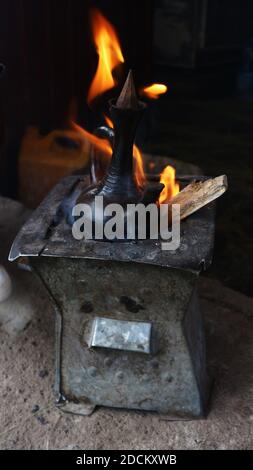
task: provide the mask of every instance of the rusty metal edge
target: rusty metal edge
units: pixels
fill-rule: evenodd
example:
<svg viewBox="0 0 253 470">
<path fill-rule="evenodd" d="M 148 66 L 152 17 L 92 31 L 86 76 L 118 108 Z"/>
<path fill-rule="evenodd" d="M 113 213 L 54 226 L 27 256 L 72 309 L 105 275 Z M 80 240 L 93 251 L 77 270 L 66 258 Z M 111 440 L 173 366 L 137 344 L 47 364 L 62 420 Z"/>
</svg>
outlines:
<svg viewBox="0 0 253 470">
<path fill-rule="evenodd" d="M 207 219 L 210 226 L 208 235 L 209 237 L 205 244 L 205 252 L 203 257 L 196 263 L 189 263 L 177 265 L 173 264 L 173 259 L 170 263 L 167 255 L 159 256 L 155 256 L 155 261 L 147 257 L 142 256 L 131 257 L 125 248 L 126 244 L 121 243 L 112 251 L 115 253 L 106 254 L 106 250 L 101 249 L 102 245 L 107 248 L 112 247 L 112 243 L 103 241 L 99 243 L 94 254 L 85 253 L 85 250 L 76 250 L 79 252 L 73 253 L 66 244 L 61 241 L 61 245 L 50 240 L 50 231 L 54 229 L 54 219 L 61 205 L 63 198 L 70 194 L 74 187 L 83 179 L 89 183 L 89 177 L 83 176 L 67 176 L 57 184 L 33 213 L 18 234 L 11 248 L 9 256 L 9 261 L 13 261 L 22 256 L 31 257 L 46 256 L 94 259 L 109 260 L 118 260 L 122 262 L 132 262 L 183 269 L 198 273 L 208 268 L 212 261 L 214 234 L 215 203 L 211 203 L 208 207 L 201 209 L 203 216 L 197 216 L 196 223 L 199 224 L 199 220 Z M 138 241 L 138 250 L 147 248 L 147 253 L 151 246 L 150 241 L 144 245 L 143 241 Z M 94 245 L 98 242 L 92 241 L 90 245 L 86 244 L 86 248 Z M 199 178 L 192 175 L 192 180 Z M 133 248 L 136 244 L 130 242 Z M 195 221 L 196 214 L 192 216 Z M 36 239 L 34 234 L 36 229 Z"/>
</svg>

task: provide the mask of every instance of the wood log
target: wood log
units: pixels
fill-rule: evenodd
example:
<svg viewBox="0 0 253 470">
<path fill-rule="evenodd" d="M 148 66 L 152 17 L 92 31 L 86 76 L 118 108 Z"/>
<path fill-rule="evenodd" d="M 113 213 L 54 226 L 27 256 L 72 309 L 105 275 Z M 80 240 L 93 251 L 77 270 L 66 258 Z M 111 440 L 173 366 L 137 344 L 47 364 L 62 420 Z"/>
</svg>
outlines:
<svg viewBox="0 0 253 470">
<path fill-rule="evenodd" d="M 169 205 L 180 204 L 180 220 L 184 219 L 193 213 L 197 211 L 209 203 L 213 201 L 222 195 L 228 188 L 227 177 L 226 175 L 222 175 L 215 178 L 209 179 L 205 181 L 197 182 L 193 182 L 180 191 L 177 195 L 172 198 Z"/>
</svg>

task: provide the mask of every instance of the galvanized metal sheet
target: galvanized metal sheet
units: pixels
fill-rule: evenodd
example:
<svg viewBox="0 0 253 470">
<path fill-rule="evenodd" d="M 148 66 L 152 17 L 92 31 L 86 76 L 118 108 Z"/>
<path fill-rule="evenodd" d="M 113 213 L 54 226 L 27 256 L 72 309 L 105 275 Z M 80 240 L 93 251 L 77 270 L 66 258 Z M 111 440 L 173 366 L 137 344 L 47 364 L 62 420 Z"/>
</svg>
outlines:
<svg viewBox="0 0 253 470">
<path fill-rule="evenodd" d="M 203 350 L 204 338 L 197 306 L 192 305 L 192 297 L 197 275 L 189 272 L 145 265 L 141 266 L 136 263 L 118 263 L 110 261 L 103 261 L 79 259 L 38 257 L 30 259 L 35 270 L 42 277 L 52 296 L 57 302 L 57 354 L 56 387 L 57 395 L 66 399 L 62 403 L 81 404 L 87 415 L 97 405 L 146 410 L 154 410 L 172 415 L 189 416 L 202 416 L 204 402 L 207 397 L 204 354 Z M 89 347 L 95 318 L 104 316 L 113 320 L 138 322 L 152 324 L 152 354 L 143 354 L 117 349 Z M 126 303 L 126 295 L 130 301 Z"/>
<path fill-rule="evenodd" d="M 93 322 L 93 325 L 91 341 L 91 347 L 100 347 L 113 349 L 117 349 L 125 351 L 132 351 L 150 354 L 151 350 L 151 336 L 152 324 L 150 323 L 130 321 L 125 321 L 108 318 L 96 317 Z"/>
<path fill-rule="evenodd" d="M 80 182 L 80 176 L 71 176 L 62 180 L 35 211 L 32 216 L 22 228 L 13 244 L 9 257 L 11 261 L 21 256 L 30 256 L 63 257 L 122 261 L 176 268 L 198 272 L 206 268 L 211 264 L 214 239 L 214 212 L 215 203 L 211 203 L 183 221 L 181 225 L 181 239 L 179 248 L 174 251 L 161 250 L 161 240 L 143 240 L 124 242 L 115 242 L 87 240 L 74 240 L 71 229 L 64 219 L 60 217 L 60 209 L 63 198 L 67 198 Z M 89 182 L 89 178 L 83 176 L 81 180 Z"/>
</svg>

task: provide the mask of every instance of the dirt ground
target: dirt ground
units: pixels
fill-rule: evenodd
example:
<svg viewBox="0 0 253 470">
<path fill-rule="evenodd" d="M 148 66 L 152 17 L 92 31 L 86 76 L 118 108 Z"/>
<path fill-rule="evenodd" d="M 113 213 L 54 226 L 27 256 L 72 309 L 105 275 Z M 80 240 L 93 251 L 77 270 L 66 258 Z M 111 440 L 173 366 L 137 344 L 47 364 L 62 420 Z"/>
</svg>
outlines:
<svg viewBox="0 0 253 470">
<path fill-rule="evenodd" d="M 192 421 L 168 421 L 158 414 L 99 408 L 89 417 L 76 416 L 64 413 L 55 407 L 53 390 L 54 374 L 54 312 L 43 287 L 32 273 L 21 271 L 13 264 L 5 263 L 13 281 L 13 292 L 11 297 L 0 305 L 0 397 L 0 449 L 7 449 L 150 449 L 253 449 L 253 443 L 253 299 L 225 287 L 218 281 L 202 277 L 200 284 L 200 294 L 207 335 L 209 369 L 215 378 L 209 412 L 207 419 Z M 0 233 L 1 255 L 5 260 L 11 237 L 27 215 L 19 204 L 0 199 Z M 17 224 L 13 227 L 15 216 Z"/>
</svg>

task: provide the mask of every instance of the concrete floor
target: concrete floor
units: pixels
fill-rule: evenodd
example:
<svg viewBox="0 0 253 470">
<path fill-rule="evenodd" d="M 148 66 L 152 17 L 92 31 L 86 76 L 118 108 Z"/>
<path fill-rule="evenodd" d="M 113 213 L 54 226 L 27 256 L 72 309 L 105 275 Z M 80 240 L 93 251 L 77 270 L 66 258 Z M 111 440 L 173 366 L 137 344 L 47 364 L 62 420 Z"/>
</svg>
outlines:
<svg viewBox="0 0 253 470">
<path fill-rule="evenodd" d="M 208 355 L 209 369 L 215 378 L 209 412 L 207 419 L 196 421 L 168 421 L 164 418 L 153 413 L 147 413 L 99 408 L 89 417 L 76 416 L 63 413 L 54 406 L 53 382 L 54 378 L 54 314 L 44 289 L 32 273 L 20 271 L 13 265 L 5 264 L 12 277 L 14 286 L 12 296 L 6 301 L 0 304 L 0 397 L 0 449 L 155 449 L 253 449 L 253 299 L 225 287 L 218 281 L 202 278 L 200 282 L 201 303 L 204 314 L 208 344 Z M 12 238 L 27 215 L 20 205 L 0 198 L 0 229 L 1 257 L 5 259 Z"/>
</svg>

